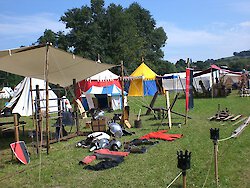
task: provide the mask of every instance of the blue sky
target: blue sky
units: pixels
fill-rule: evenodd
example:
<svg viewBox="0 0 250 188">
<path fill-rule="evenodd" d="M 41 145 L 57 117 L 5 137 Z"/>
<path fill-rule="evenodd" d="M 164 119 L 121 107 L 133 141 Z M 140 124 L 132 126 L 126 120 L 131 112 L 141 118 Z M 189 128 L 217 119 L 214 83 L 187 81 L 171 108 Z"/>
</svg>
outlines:
<svg viewBox="0 0 250 188">
<path fill-rule="evenodd" d="M 168 60 L 174 63 L 178 60 L 190 58 L 194 61 L 212 59 L 219 59 L 217 58 L 232 56 L 233 52 L 237 52 L 250 49 L 250 0 L 205 0 L 203 1 L 197 0 L 138 0 L 137 1 L 142 7 L 150 11 L 152 17 L 156 20 L 157 26 L 163 27 L 168 37 L 164 51 L 164 59 Z M 0 3 L 0 50 L 15 48 L 24 45 L 29 46 L 38 39 L 43 33 L 45 29 L 51 29 L 56 32 L 60 30 L 65 30 L 64 24 L 59 21 L 60 17 L 69 9 L 90 4 L 90 0 L 20 0 L 2 0 Z M 120 4 L 125 8 L 136 0 L 106 0 L 105 7 L 111 3 Z"/>
</svg>

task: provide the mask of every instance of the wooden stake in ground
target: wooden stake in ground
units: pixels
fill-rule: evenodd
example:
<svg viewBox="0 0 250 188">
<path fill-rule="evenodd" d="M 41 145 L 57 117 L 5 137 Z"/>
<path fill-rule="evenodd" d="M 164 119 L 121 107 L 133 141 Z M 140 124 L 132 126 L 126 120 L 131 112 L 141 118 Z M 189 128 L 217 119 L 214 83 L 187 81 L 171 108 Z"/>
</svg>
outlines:
<svg viewBox="0 0 250 188">
<path fill-rule="evenodd" d="M 177 167 L 182 170 L 183 180 L 183 188 L 186 188 L 186 170 L 189 169 L 190 169 L 190 168 L 191 152 L 188 152 L 187 149 L 184 153 L 183 151 L 178 152 L 177 150 L 177 156 L 178 162 Z"/>
<path fill-rule="evenodd" d="M 137 117 L 137 121 L 141 120 L 140 119 L 141 110 L 140 108 L 139 113 Z"/>
<path fill-rule="evenodd" d="M 216 186 L 218 187 L 219 180 L 218 175 L 218 140 L 215 140 L 214 143 L 214 158 L 215 164 L 214 162 L 215 168 L 215 176 Z"/>
<path fill-rule="evenodd" d="M 171 130 L 172 125 L 171 118 L 171 113 L 170 104 L 169 95 L 169 91 L 167 90 L 165 90 L 166 100 L 167 104 L 167 108 L 168 110 L 167 109 L 168 117 L 169 127 Z"/>
</svg>

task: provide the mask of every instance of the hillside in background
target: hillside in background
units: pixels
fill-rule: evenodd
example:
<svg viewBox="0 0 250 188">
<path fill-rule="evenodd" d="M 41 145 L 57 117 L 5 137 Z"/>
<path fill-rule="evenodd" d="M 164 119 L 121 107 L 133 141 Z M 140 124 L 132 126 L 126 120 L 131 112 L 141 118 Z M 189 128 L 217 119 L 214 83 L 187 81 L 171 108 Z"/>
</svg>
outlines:
<svg viewBox="0 0 250 188">
<path fill-rule="evenodd" d="M 245 69 L 249 71 L 250 71 L 250 49 L 249 51 L 235 52 L 234 51 L 233 56 L 229 57 L 226 57 L 214 60 L 215 59 L 209 59 L 205 61 L 201 61 L 193 62 L 189 65 L 196 70 L 204 70 L 208 68 L 212 64 L 214 64 L 218 66 L 226 68 L 230 70 L 239 72 Z M 185 71 L 186 65 L 186 64 L 185 60 L 180 60 L 176 62 L 175 66 L 177 70 L 177 72 L 181 72 Z"/>
<path fill-rule="evenodd" d="M 222 59 L 215 60 L 215 64 L 221 66 L 226 66 L 230 69 L 236 71 L 241 71 L 243 69 L 250 70 L 250 50 L 248 51 L 244 51 L 237 53 L 238 52 L 234 52 L 234 56 L 225 58 L 220 58 Z"/>
<path fill-rule="evenodd" d="M 190 66 L 194 68 L 196 70 L 204 70 L 208 68 L 211 64 L 215 64 L 221 67 L 221 66 L 226 67 L 230 70 L 235 71 L 241 71 L 244 69 L 250 71 L 250 49 L 249 51 L 235 52 L 234 51 L 233 56 L 229 57 L 221 58 L 216 60 L 210 59 L 203 61 L 192 62 Z M 6 86 L 14 87 L 15 86 L 23 79 L 23 77 L 16 75 L 0 71 L 0 88 Z M 160 72 L 156 71 L 157 75 L 162 75 L 167 73 L 176 72 L 181 72 L 185 71 L 186 65 L 186 61 L 182 59 L 179 59 L 175 64 L 168 62 L 168 65 L 171 64 L 170 68 L 166 69 L 166 68 L 160 64 L 160 68 L 162 66 L 162 71 Z M 148 62 L 145 63 L 154 70 L 154 69 L 156 65 L 152 65 Z"/>
</svg>

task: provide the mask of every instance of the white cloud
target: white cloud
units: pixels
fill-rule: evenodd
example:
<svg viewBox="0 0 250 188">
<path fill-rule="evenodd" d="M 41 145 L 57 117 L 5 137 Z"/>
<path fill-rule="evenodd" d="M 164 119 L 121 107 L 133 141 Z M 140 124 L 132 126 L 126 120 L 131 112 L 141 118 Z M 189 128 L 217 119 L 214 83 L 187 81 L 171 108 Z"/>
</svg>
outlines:
<svg viewBox="0 0 250 188">
<path fill-rule="evenodd" d="M 56 32 L 60 30 L 64 30 L 65 32 L 65 27 L 63 23 L 59 22 L 58 19 L 57 15 L 46 13 L 42 13 L 44 14 L 37 14 L 26 16 L 22 16 L 4 15 L 0 14 L 0 32 L 1 40 L 0 49 L 6 49 L 10 47 L 16 47 L 22 45 L 29 45 L 34 42 L 42 35 L 45 30 L 46 29 L 50 29 Z M 10 43 L 13 41 L 22 41 L 22 43 L 14 45 Z"/>
<path fill-rule="evenodd" d="M 239 25 L 242 27 L 250 27 L 250 21 L 244 21 L 246 22 L 241 22 Z"/>
<path fill-rule="evenodd" d="M 192 58 L 194 62 L 195 61 L 199 60 L 216 59 L 229 56 L 232 56 L 235 51 L 239 52 L 240 51 L 249 49 L 250 35 L 250 28 L 249 26 L 250 22 L 244 22 L 237 24 L 233 25 L 229 25 L 225 23 L 212 23 L 208 25 L 202 29 L 197 30 L 191 29 L 186 29 L 167 22 L 159 22 L 158 26 L 162 26 L 166 32 L 168 37 L 167 44 L 164 50 L 166 59 L 172 62 L 175 62 L 180 59 Z"/>
<path fill-rule="evenodd" d="M 24 16 L 20 17 L 16 16 L 10 16 L 0 15 L 0 34 L 3 35 L 21 34 L 40 33 L 40 32 L 45 30 L 46 29 L 52 29 L 53 31 L 57 31 L 62 30 L 66 27 L 64 25 L 53 17 L 56 17 L 52 14 L 38 14 L 36 15 Z"/>
</svg>

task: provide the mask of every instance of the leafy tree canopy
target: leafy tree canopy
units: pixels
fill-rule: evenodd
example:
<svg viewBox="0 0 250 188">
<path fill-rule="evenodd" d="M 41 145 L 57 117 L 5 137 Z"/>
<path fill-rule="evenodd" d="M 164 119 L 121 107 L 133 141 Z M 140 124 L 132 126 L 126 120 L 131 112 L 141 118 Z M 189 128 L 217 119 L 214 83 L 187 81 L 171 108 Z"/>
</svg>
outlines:
<svg viewBox="0 0 250 188">
<path fill-rule="evenodd" d="M 38 39 L 37 43 L 51 42 L 60 48 L 67 49 L 73 49 L 74 53 L 96 61 L 99 53 L 102 62 L 115 64 L 119 64 L 122 59 L 130 74 L 141 63 L 140 58 L 144 57 L 146 64 L 150 67 L 154 67 L 156 72 L 163 71 L 162 68 L 169 71 L 169 62 L 163 60 L 164 53 L 161 48 L 164 46 L 167 39 L 164 29 L 160 27 L 156 27 L 156 23 L 149 11 L 143 8 L 137 3 L 131 4 L 128 8 L 124 8 L 120 5 L 112 3 L 106 7 L 104 7 L 104 0 L 91 0 L 91 6 L 83 6 L 80 8 L 74 8 L 66 11 L 60 19 L 69 31 L 67 34 L 61 33 L 55 33 L 50 30 L 45 30 L 44 35 Z"/>
</svg>

